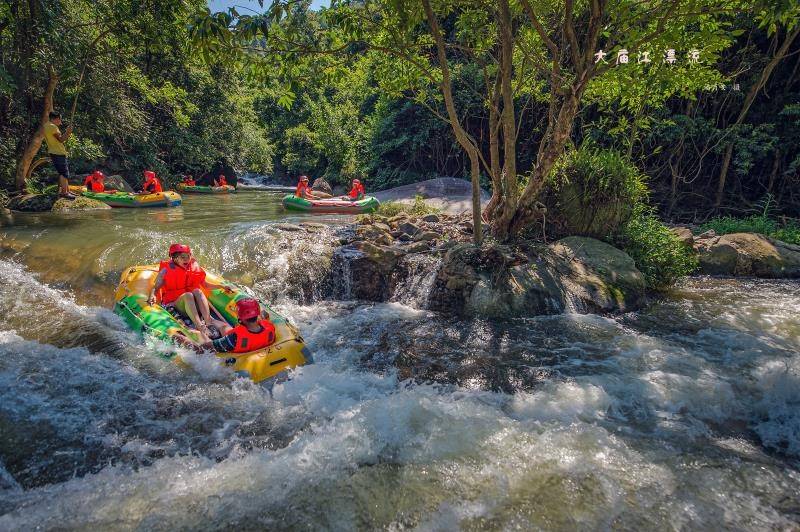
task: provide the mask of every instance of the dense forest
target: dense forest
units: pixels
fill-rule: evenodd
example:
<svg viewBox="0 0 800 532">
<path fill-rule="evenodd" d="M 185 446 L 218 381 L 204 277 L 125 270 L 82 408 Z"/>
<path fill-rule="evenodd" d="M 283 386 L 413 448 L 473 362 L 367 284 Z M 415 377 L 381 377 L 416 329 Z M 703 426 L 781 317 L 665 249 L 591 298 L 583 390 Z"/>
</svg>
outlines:
<svg viewBox="0 0 800 532">
<path fill-rule="evenodd" d="M 366 2 L 336 1 L 329 10 L 309 11 L 308 2 L 278 1 L 264 5 L 263 13 L 210 13 L 203 0 L 1 0 L 0 5 L 0 184 L 7 192 L 25 186 L 36 189 L 36 176 L 51 171 L 48 165 L 19 171 L 36 135 L 47 93 L 75 130 L 69 148 L 75 173 L 99 168 L 136 178 L 148 167 L 166 176 L 202 172 L 224 160 L 240 171 L 266 174 L 287 182 L 301 172 L 342 185 L 354 176 L 365 179 L 369 190 L 381 189 L 438 176 L 474 177 L 495 194 L 488 213 L 501 233 L 515 232 L 528 221 L 570 152 L 593 151 L 592 164 L 604 164 L 598 155 L 612 153 L 645 176 L 651 202 L 666 220 L 703 220 L 720 213 L 746 215 L 768 209 L 777 215 L 800 217 L 800 7 L 793 1 L 674 1 L 650 3 L 593 1 Z"/>
</svg>

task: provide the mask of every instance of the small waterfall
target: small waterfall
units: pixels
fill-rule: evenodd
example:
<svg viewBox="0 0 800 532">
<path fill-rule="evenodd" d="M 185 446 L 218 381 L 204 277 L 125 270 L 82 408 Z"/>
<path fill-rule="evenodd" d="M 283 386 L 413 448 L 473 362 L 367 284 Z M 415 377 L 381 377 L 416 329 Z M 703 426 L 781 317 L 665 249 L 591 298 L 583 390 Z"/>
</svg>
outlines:
<svg viewBox="0 0 800 532">
<path fill-rule="evenodd" d="M 399 302 L 420 309 L 428 309 L 429 300 L 437 275 L 442 264 L 442 257 L 424 254 L 413 254 L 402 258 L 402 271 L 401 276 L 392 293 L 391 301 Z"/>
<path fill-rule="evenodd" d="M 351 261 L 355 258 L 362 256 L 361 251 L 346 247 L 342 247 L 335 250 L 333 255 L 331 271 L 331 282 L 333 285 L 330 290 L 334 298 L 342 300 L 349 300 L 354 299 L 353 294 L 353 274 L 351 265 Z"/>
</svg>

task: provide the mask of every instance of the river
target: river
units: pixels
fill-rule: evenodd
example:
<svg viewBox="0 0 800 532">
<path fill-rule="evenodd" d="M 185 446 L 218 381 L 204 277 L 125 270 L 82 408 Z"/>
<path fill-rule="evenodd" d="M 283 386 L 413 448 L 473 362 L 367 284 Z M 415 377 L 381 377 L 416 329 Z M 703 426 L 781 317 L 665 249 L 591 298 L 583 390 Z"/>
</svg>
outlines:
<svg viewBox="0 0 800 532">
<path fill-rule="evenodd" d="M 694 278 L 639 312 L 612 317 L 574 314 L 496 321 L 451 318 L 424 309 L 424 294 L 405 294 L 393 303 L 324 300 L 322 284 L 342 217 L 326 216 L 311 236 L 281 229 L 279 224 L 313 220 L 282 213 L 277 194 L 250 191 L 231 196 L 188 196 L 180 209 L 117 210 L 65 216 L 18 215 L 0 230 L 0 530 L 60 529 L 408 529 L 791 529 L 800 526 L 800 289 L 798 282 Z M 234 377 L 204 356 L 191 357 L 192 372 L 155 357 L 153 347 L 128 330 L 109 309 L 118 275 L 128 265 L 159 260 L 172 240 L 190 243 L 203 265 L 249 286 L 297 323 L 317 360 L 271 390 Z M 426 290 L 422 270 L 411 291 Z"/>
</svg>

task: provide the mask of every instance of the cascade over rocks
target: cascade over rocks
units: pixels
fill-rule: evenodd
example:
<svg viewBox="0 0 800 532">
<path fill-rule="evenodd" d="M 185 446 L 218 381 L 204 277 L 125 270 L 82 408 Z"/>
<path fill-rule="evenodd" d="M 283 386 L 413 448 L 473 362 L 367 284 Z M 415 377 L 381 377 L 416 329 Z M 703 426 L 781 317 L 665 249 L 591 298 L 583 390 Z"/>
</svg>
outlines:
<svg viewBox="0 0 800 532">
<path fill-rule="evenodd" d="M 344 239 L 346 243 L 339 251 L 337 259 L 341 264 L 332 275 L 346 275 L 348 280 L 332 279 L 333 284 L 346 284 L 348 289 L 344 297 L 374 301 L 387 301 L 394 298 L 398 289 L 407 290 L 409 286 L 420 286 L 429 292 L 418 297 L 429 309 L 460 314 L 505 317 L 551 314 L 567 311 L 590 312 L 616 312 L 634 310 L 645 302 L 645 280 L 628 255 L 610 245 L 591 238 L 569 237 L 550 245 L 541 245 L 524 253 L 505 245 L 488 244 L 476 249 L 471 243 L 471 226 L 466 217 L 445 215 L 419 217 L 403 214 L 389 218 L 378 215 L 361 216 L 354 232 Z M 431 281 L 421 283 L 420 276 Z"/>
</svg>

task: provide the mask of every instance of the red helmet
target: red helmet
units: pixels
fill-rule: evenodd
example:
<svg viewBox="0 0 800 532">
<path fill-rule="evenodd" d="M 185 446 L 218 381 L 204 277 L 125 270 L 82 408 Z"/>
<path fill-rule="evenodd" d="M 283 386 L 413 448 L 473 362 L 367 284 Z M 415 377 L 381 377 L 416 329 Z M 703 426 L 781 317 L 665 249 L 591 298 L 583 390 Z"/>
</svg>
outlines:
<svg viewBox="0 0 800 532">
<path fill-rule="evenodd" d="M 360 184 L 360 180 L 356 178 L 357 179 L 353 179 L 353 183 L 356 184 Z"/>
<path fill-rule="evenodd" d="M 94 178 L 104 179 L 105 177 L 104 173 L 101 171 L 97 170 L 92 174 L 96 177 Z"/>
<path fill-rule="evenodd" d="M 299 177 L 300 181 L 307 181 L 310 179 L 307 176 L 303 175 L 302 175 Z"/>
<path fill-rule="evenodd" d="M 254 299 L 242 299 L 236 302 L 238 319 L 241 320 L 247 320 L 259 316 L 260 312 L 260 304 Z"/>
<path fill-rule="evenodd" d="M 184 244 L 174 243 L 169 248 L 168 254 L 171 256 L 177 253 L 187 253 L 191 254 L 191 250 L 189 246 Z"/>
<path fill-rule="evenodd" d="M 155 179 L 156 175 L 153 171 L 147 170 L 143 171 L 143 173 L 145 180 L 150 180 Z"/>
</svg>

